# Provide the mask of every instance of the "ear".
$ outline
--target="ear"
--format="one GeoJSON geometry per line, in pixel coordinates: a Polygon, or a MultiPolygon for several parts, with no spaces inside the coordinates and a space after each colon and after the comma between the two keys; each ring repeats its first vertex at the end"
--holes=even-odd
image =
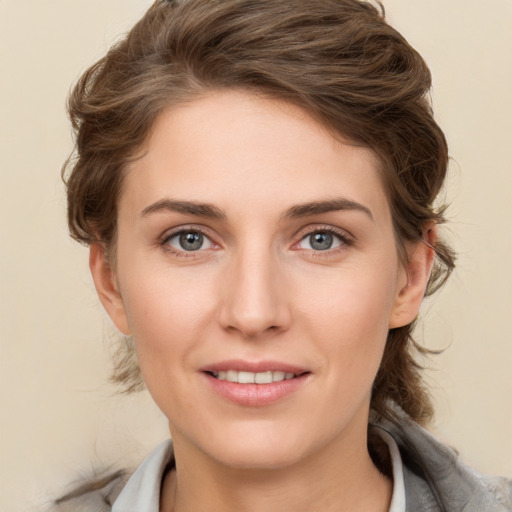
{"type": "Polygon", "coordinates": [[[126,335],[130,334],[125,308],[119,289],[116,275],[114,270],[110,264],[103,248],[99,243],[95,243],[90,246],[89,261],[89,265],[98,295],[104,308],[119,331],[126,335]]]}
{"type": "Polygon", "coordinates": [[[392,312],[390,317],[389,328],[396,328],[409,324],[416,318],[423,300],[435,257],[435,253],[434,249],[437,239],[437,226],[425,228],[423,239],[408,246],[407,251],[408,260],[401,270],[401,276],[392,312]]]}

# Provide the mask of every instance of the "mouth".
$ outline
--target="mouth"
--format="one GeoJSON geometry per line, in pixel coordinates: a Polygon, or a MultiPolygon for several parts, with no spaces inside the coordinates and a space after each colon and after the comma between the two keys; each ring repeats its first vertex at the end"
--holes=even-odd
{"type": "Polygon", "coordinates": [[[233,360],[216,363],[200,369],[202,374],[206,377],[206,381],[212,390],[224,399],[241,406],[258,407],[271,404],[294,394],[310,381],[312,374],[309,370],[285,363],[268,361],[252,362],[240,360],[233,360]]]}

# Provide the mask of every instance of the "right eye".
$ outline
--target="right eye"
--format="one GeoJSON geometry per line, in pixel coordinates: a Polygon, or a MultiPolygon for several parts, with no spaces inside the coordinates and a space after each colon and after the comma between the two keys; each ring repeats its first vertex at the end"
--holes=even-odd
{"type": "Polygon", "coordinates": [[[183,230],[169,236],[164,243],[172,247],[176,252],[192,252],[209,249],[213,247],[213,243],[209,238],[199,231],[195,230],[183,230]]]}

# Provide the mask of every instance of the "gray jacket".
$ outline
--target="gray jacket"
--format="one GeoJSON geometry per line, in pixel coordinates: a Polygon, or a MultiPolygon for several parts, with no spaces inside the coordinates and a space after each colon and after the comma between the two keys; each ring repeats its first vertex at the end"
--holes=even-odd
{"type": "MultiPolygon", "coordinates": [[[[399,448],[403,464],[407,512],[512,512],[512,480],[499,477],[487,477],[479,474],[461,462],[455,451],[441,443],[437,439],[402,413],[399,422],[380,422],[376,425],[386,431],[393,437],[399,448]]],[[[57,501],[52,512],[110,512],[112,505],[127,480],[127,475],[122,471],[97,480],[78,489],[57,501]]]]}
{"type": "Polygon", "coordinates": [[[481,475],[464,464],[453,449],[441,443],[431,434],[403,415],[399,425],[389,422],[382,422],[378,425],[388,432],[394,439],[398,445],[403,462],[407,512],[512,512],[512,480],[500,477],[489,477],[481,475]]]}

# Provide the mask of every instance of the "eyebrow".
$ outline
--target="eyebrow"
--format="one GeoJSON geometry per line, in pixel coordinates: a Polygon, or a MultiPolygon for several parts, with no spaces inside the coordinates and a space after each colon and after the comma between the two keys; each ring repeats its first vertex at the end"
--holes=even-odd
{"type": "Polygon", "coordinates": [[[365,213],[373,222],[374,218],[370,209],[360,203],[344,198],[337,198],[323,201],[317,201],[295,205],[288,209],[283,215],[284,218],[297,218],[343,210],[344,211],[359,211],[365,213]]]}
{"type": "Polygon", "coordinates": [[[226,216],[224,212],[215,206],[207,203],[199,203],[187,201],[180,201],[168,199],[163,199],[153,203],[144,209],[141,213],[141,218],[150,214],[162,212],[172,212],[199,216],[221,220],[225,220],[226,216]]]}
{"type": "MultiPolygon", "coordinates": [[[[299,218],[304,217],[337,211],[359,211],[364,213],[372,220],[374,220],[371,210],[367,207],[357,202],[344,198],[329,199],[331,200],[309,202],[292,206],[283,213],[282,218],[299,218]]],[[[220,208],[208,203],[200,203],[188,201],[182,201],[167,199],[163,199],[153,203],[141,211],[141,218],[154,213],[167,212],[172,212],[210,218],[225,221],[227,216],[220,208]]]]}

